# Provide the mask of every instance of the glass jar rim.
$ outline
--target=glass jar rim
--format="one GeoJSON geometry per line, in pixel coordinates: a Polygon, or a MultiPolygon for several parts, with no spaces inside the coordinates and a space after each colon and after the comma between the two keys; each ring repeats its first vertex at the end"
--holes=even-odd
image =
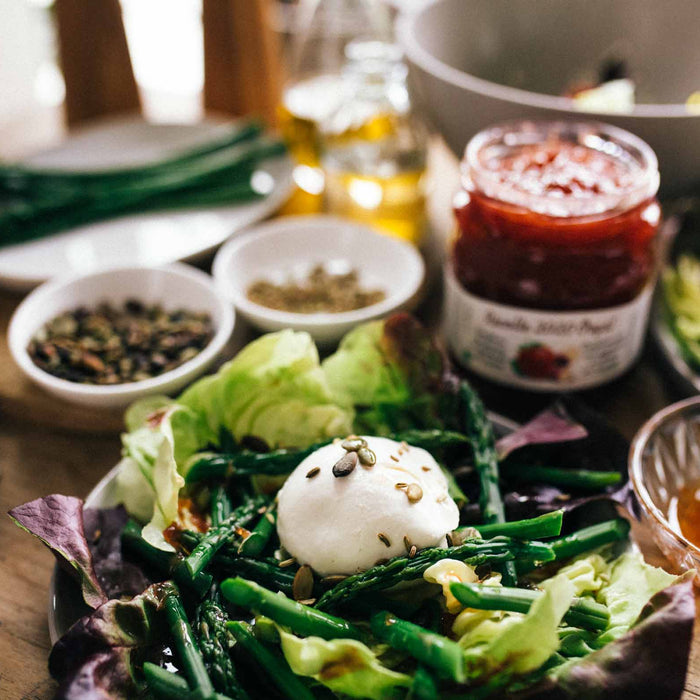
{"type": "Polygon", "coordinates": [[[491,199],[548,216],[563,218],[598,216],[612,212],[627,211],[656,195],[659,185],[658,160],[652,148],[640,138],[626,130],[597,121],[533,120],[517,120],[497,124],[479,132],[468,142],[461,166],[462,184],[468,190],[474,187],[491,199]],[[550,194],[531,193],[504,182],[497,171],[483,166],[481,156],[487,148],[501,144],[512,147],[543,143],[553,138],[593,149],[618,160],[623,158],[634,160],[637,166],[635,176],[628,185],[612,192],[593,194],[587,197],[554,197],[550,194]]]}

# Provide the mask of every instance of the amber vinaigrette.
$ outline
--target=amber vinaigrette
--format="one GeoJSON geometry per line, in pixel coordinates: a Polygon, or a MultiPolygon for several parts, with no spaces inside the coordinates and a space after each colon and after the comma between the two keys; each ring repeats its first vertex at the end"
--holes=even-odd
{"type": "Polygon", "coordinates": [[[700,482],[694,482],[683,487],[679,492],[677,504],[677,516],[681,534],[692,543],[700,548],[700,482]]]}

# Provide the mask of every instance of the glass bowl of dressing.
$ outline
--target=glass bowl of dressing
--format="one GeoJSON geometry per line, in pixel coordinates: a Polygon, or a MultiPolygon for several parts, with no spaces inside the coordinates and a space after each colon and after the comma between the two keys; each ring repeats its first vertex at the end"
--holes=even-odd
{"type": "Polygon", "coordinates": [[[641,520],[648,526],[655,542],[672,563],[684,570],[696,569],[700,572],[700,395],[668,406],[657,413],[643,425],[633,440],[630,452],[629,467],[630,481],[639,503],[641,520]]]}

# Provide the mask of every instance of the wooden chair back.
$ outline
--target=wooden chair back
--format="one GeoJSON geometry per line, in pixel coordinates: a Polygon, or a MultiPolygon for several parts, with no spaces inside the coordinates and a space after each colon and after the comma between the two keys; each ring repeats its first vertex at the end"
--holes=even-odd
{"type": "MultiPolygon", "coordinates": [[[[269,19],[272,0],[203,0],[204,62],[205,69],[204,110],[238,116],[257,115],[274,124],[281,90],[279,42],[269,19]]],[[[120,113],[140,111],[141,105],[128,49],[119,0],[55,0],[55,10],[60,58],[66,86],[65,108],[67,124],[71,128],[88,120],[120,113]]]]}

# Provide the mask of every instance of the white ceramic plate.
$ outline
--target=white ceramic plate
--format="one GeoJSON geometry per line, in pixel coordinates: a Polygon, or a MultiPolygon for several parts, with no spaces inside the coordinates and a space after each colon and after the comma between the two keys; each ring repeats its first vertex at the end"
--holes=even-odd
{"type": "MultiPolygon", "coordinates": [[[[79,587],[67,573],[56,565],[54,569],[49,589],[48,620],[49,635],[52,645],[67,631],[70,626],[82,616],[90,612],[82,599],[79,587]]],[[[115,483],[118,467],[114,467],[103,478],[90,493],[85,500],[85,506],[89,508],[108,508],[117,505],[117,499],[115,493],[115,483]]],[[[489,411],[488,415],[497,435],[504,435],[517,429],[518,424],[504,417],[489,411]]]]}
{"type": "MultiPolygon", "coordinates": [[[[206,209],[158,212],[127,216],[86,225],[37,240],[0,248],[0,286],[26,291],[58,274],[82,274],[106,267],[129,266],[156,266],[178,261],[191,261],[210,253],[231,235],[273,213],[288,197],[292,189],[291,161],[284,156],[267,162],[261,170],[270,177],[271,193],[262,200],[244,204],[206,209]]],[[[28,159],[27,163],[35,166],[89,170],[143,165],[202,143],[225,132],[230,127],[220,124],[174,125],[150,124],[137,118],[105,122],[72,135],[59,147],[28,159]]]]}

